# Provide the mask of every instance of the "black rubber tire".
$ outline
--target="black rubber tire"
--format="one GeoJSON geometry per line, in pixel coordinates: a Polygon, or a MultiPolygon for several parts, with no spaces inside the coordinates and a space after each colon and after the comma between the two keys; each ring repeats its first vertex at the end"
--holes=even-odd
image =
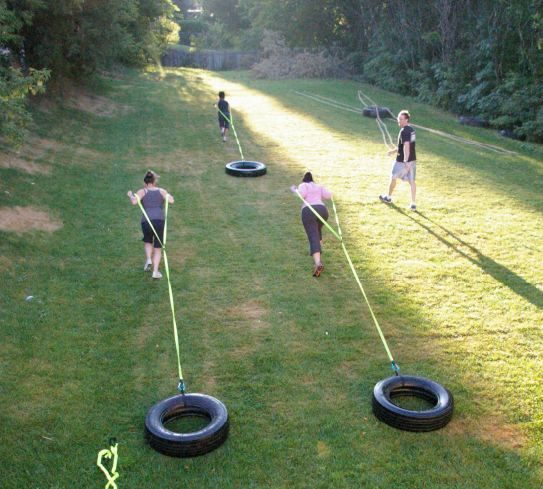
{"type": "Polygon", "coordinates": [[[192,457],[205,454],[219,447],[228,438],[229,422],[227,410],[224,404],[215,398],[203,394],[193,393],[191,394],[180,394],[161,401],[150,408],[145,419],[145,426],[146,438],[154,449],[163,454],[176,457],[192,457]],[[163,424],[168,421],[179,418],[185,416],[198,416],[208,419],[209,423],[199,431],[187,433],[179,433],[168,430],[163,424]]]}
{"type": "Polygon", "coordinates": [[[527,138],[524,136],[520,136],[516,134],[514,130],[510,129],[504,129],[499,131],[500,136],[513,139],[516,140],[523,141],[527,138]]]}
{"type": "MultiPolygon", "coordinates": [[[[377,112],[376,107],[365,107],[367,108],[363,108],[362,113],[365,117],[377,118],[377,112]]],[[[378,107],[379,114],[379,118],[381,119],[388,118],[392,118],[391,114],[389,109],[385,107],[378,107]]]]}
{"type": "Polygon", "coordinates": [[[453,414],[454,402],[452,394],[445,388],[436,382],[422,377],[410,376],[393,376],[378,382],[375,386],[373,392],[372,406],[374,415],[380,420],[393,427],[403,430],[417,432],[424,432],[436,430],[445,426],[451,419],[453,414]],[[410,396],[426,400],[434,405],[432,409],[421,411],[413,411],[402,408],[393,403],[392,399],[401,396],[410,396]]]}
{"type": "Polygon", "coordinates": [[[485,120],[480,117],[474,116],[459,116],[458,120],[460,124],[465,125],[476,127],[482,127],[487,128],[489,127],[489,123],[485,120]]]}
{"type": "Polygon", "coordinates": [[[225,167],[226,173],[233,176],[248,177],[255,177],[265,175],[267,171],[267,168],[265,164],[259,162],[249,161],[245,161],[236,161],[228,163],[225,167]]]}

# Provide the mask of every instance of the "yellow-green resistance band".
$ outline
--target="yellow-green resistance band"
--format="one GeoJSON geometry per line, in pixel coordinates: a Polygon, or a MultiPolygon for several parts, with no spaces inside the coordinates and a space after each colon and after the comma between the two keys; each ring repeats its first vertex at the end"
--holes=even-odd
{"type": "Polygon", "coordinates": [[[352,272],[368,307],[375,325],[390,361],[393,370],[397,375],[400,370],[393,357],[370,303],[350,257],[344,243],[334,200],[332,198],[332,204],[338,229],[337,233],[301,195],[296,188],[296,193],[299,197],[315,215],[333,234],[340,242],[344,253],[346,257],[352,272]]]}
{"type": "Polygon", "coordinates": [[[238,147],[241,157],[242,160],[245,160],[240,143],[233,122],[232,114],[230,112],[230,118],[223,113],[219,108],[218,110],[223,117],[228,121],[231,126],[235,136],[238,147]]]}
{"type": "Polygon", "coordinates": [[[164,262],[167,280],[172,317],[177,358],[178,367],[179,383],[178,387],[182,394],[185,392],[185,385],[182,372],[180,357],[180,352],[178,332],[175,315],[175,309],[170,277],[169,267],[166,249],[168,214],[168,206],[169,208],[168,195],[165,199],[165,220],[163,242],[160,239],[140,200],[139,196],[135,194],[139,206],[142,212],[149,224],[156,238],[162,246],[164,258],[164,262]]]}

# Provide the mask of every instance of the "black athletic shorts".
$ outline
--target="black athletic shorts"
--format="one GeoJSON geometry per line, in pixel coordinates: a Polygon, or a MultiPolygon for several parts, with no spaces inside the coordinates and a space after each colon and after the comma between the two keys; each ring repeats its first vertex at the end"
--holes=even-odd
{"type": "Polygon", "coordinates": [[[219,127],[228,129],[229,127],[229,121],[221,114],[219,114],[218,119],[219,123],[219,127]]]}
{"type": "Polygon", "coordinates": [[[143,235],[143,242],[148,243],[153,243],[154,248],[162,248],[161,242],[163,242],[164,228],[165,220],[151,220],[153,226],[160,240],[156,239],[156,237],[147,219],[141,223],[143,235]]]}

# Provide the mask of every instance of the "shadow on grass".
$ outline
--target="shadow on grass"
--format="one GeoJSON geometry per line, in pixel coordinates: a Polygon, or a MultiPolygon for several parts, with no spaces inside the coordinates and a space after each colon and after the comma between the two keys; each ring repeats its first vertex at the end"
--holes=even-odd
{"type": "Polygon", "coordinates": [[[511,270],[497,262],[491,258],[483,254],[476,248],[466,242],[443,226],[437,223],[424,214],[419,211],[411,214],[403,210],[394,204],[390,204],[391,208],[413,221],[448,247],[452,249],[511,290],[518,295],[537,307],[543,310],[543,293],[536,287],[511,270]],[[444,234],[440,234],[432,229],[429,225],[424,223],[424,219],[441,230],[444,234]],[[460,245],[469,249],[473,256],[463,251],[459,247],[460,245]],[[415,218],[415,216],[420,216],[420,220],[415,218]]]}

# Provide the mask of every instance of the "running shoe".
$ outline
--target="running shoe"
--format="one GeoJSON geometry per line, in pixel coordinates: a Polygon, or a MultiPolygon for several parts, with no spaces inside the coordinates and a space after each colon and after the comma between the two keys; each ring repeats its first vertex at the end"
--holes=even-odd
{"type": "Polygon", "coordinates": [[[152,277],[154,279],[161,279],[163,277],[161,273],[161,272],[156,271],[158,272],[153,272],[152,277]]]}
{"type": "Polygon", "coordinates": [[[392,202],[392,199],[389,197],[385,195],[380,195],[379,198],[381,201],[388,204],[392,202]]]}
{"type": "Polygon", "coordinates": [[[322,263],[315,267],[313,274],[314,277],[319,277],[324,269],[324,265],[322,263]]]}

